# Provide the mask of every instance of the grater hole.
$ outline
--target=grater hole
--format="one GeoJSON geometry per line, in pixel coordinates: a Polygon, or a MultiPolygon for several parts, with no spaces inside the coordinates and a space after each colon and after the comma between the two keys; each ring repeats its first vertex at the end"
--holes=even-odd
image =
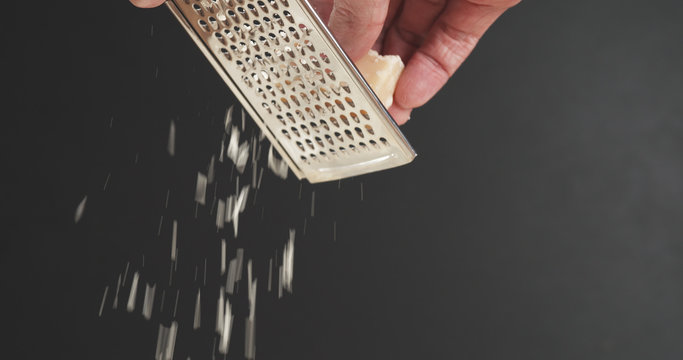
{"type": "Polygon", "coordinates": [[[263,108],[270,114],[272,113],[272,110],[271,110],[269,105],[266,103],[262,103],[263,108]]]}
{"type": "Polygon", "coordinates": [[[234,42],[235,41],[235,37],[232,32],[228,29],[224,29],[223,32],[226,38],[227,37],[229,39],[234,42]]]}
{"type": "Polygon", "coordinates": [[[253,4],[248,4],[247,7],[251,13],[255,16],[259,16],[258,12],[256,8],[253,4]]]}
{"type": "Polygon", "coordinates": [[[336,99],[338,100],[335,100],[335,103],[342,111],[346,109],[345,108],[343,104],[340,100],[336,99]]]}
{"type": "Polygon", "coordinates": [[[300,137],[301,136],[297,128],[293,127],[291,127],[291,131],[298,137],[300,137]]]}
{"type": "Polygon", "coordinates": [[[238,7],[237,10],[238,12],[244,19],[249,20],[249,17],[246,11],[243,7],[238,7]]]}
{"type": "Polygon", "coordinates": [[[318,160],[316,155],[314,154],[310,154],[310,158],[315,161],[316,161],[318,160]]]}
{"type": "Polygon", "coordinates": [[[324,145],[321,138],[320,137],[316,137],[314,138],[316,142],[320,147],[324,148],[324,145]]]}
{"type": "MultiPolygon", "coordinates": [[[[232,57],[229,52],[226,48],[221,48],[220,50],[223,55],[225,55],[228,60],[232,60],[232,57]]],[[[241,71],[246,71],[246,68],[245,68],[241,71]]]]}
{"type": "Polygon", "coordinates": [[[346,129],[347,130],[344,130],[345,135],[351,140],[355,140],[354,139],[352,132],[350,130],[346,129]]]}
{"type": "Polygon", "coordinates": [[[346,150],[345,147],[341,146],[340,148],[339,146],[339,149],[342,154],[346,154],[346,150]]]}
{"type": "Polygon", "coordinates": [[[327,156],[325,152],[324,151],[320,151],[319,153],[322,157],[326,158],[327,156]]]}
{"type": "Polygon", "coordinates": [[[360,123],[360,121],[357,114],[355,112],[351,112],[350,115],[353,121],[357,123],[360,123]]]}
{"type": "Polygon", "coordinates": [[[350,144],[349,147],[352,151],[356,151],[356,146],[354,144],[350,144]]]}
{"type": "Polygon", "coordinates": [[[320,120],[320,124],[325,130],[329,131],[330,129],[330,128],[326,121],[324,120],[320,120]]]}
{"type": "Polygon", "coordinates": [[[303,121],[305,121],[305,117],[303,113],[300,110],[296,110],[295,112],[299,118],[303,121]]]}
{"type": "Polygon", "coordinates": [[[325,72],[331,80],[335,81],[336,79],[336,78],[333,71],[331,69],[327,68],[324,70],[325,72]]]}
{"type": "Polygon", "coordinates": [[[310,122],[309,124],[313,130],[317,133],[321,132],[320,131],[317,124],[314,122],[310,122]]]}
{"type": "Polygon", "coordinates": [[[330,121],[334,126],[338,128],[339,127],[339,123],[337,122],[336,118],[332,117],[330,117],[330,121]]]}
{"type": "Polygon", "coordinates": [[[309,50],[314,51],[315,51],[315,47],[314,47],[313,43],[308,40],[304,40],[304,44],[309,50]]]}
{"type": "Polygon", "coordinates": [[[200,5],[195,3],[195,4],[192,5],[193,10],[199,15],[202,16],[204,16],[204,11],[200,5]]]}
{"type": "Polygon", "coordinates": [[[289,6],[288,0],[281,0],[282,4],[286,7],[290,7],[289,6]]]}
{"type": "Polygon", "coordinates": [[[284,9],[283,14],[287,19],[289,21],[292,23],[294,23],[294,19],[292,15],[289,11],[285,10],[284,9]]]}
{"type": "Polygon", "coordinates": [[[328,134],[327,134],[324,136],[326,140],[327,140],[330,145],[334,145],[334,143],[332,137],[328,134]]]}
{"type": "Polygon", "coordinates": [[[208,25],[206,21],[202,19],[198,20],[198,22],[201,29],[206,32],[208,31],[208,25]]]}
{"type": "Polygon", "coordinates": [[[325,110],[322,106],[318,105],[315,105],[315,109],[322,115],[323,115],[327,112],[325,110]]]}
{"type": "Polygon", "coordinates": [[[368,133],[372,135],[376,134],[374,133],[374,129],[369,125],[365,125],[365,128],[368,133]]]}
{"type": "Polygon", "coordinates": [[[271,105],[272,105],[279,111],[281,111],[281,108],[279,104],[274,100],[271,101],[271,105]]]}
{"type": "Polygon", "coordinates": [[[296,144],[301,151],[305,151],[305,149],[303,145],[300,141],[296,141],[296,144]]]}
{"type": "Polygon", "coordinates": [[[300,103],[298,99],[295,95],[291,95],[290,98],[297,106],[300,106],[300,103]]]}
{"type": "Polygon", "coordinates": [[[361,149],[365,150],[369,150],[368,149],[367,145],[363,142],[359,142],[359,147],[360,145],[361,149]]]}
{"type": "Polygon", "coordinates": [[[279,8],[275,0],[268,0],[269,4],[276,10],[279,8]]]}
{"type": "Polygon", "coordinates": [[[282,129],[282,131],[283,135],[284,135],[289,139],[291,140],[291,137],[289,133],[286,129],[282,129]]]}
{"type": "Polygon", "coordinates": [[[389,145],[388,140],[383,137],[382,136],[379,140],[381,141],[383,145],[387,146],[389,145]]]}
{"type": "Polygon", "coordinates": [[[310,139],[306,139],[305,141],[307,146],[311,149],[314,149],[314,147],[313,143],[310,139]]]}
{"type": "Polygon", "coordinates": [[[364,135],[362,131],[359,127],[357,127],[353,130],[355,130],[357,134],[360,138],[364,138],[364,135]]]}
{"type": "Polygon", "coordinates": [[[312,96],[312,97],[316,99],[316,101],[320,101],[320,98],[318,94],[315,90],[311,90],[310,93],[312,96]]]}
{"type": "Polygon", "coordinates": [[[340,115],[340,118],[345,125],[348,126],[349,124],[348,118],[344,115],[340,115]]]}
{"type": "Polygon", "coordinates": [[[239,18],[238,20],[237,15],[233,10],[228,10],[227,13],[227,15],[235,21],[239,22],[239,18]]]}
{"type": "Polygon", "coordinates": [[[299,29],[304,33],[302,34],[306,35],[306,36],[310,34],[310,30],[308,28],[305,24],[299,24],[299,29]]]}
{"type": "Polygon", "coordinates": [[[350,94],[351,92],[351,87],[349,87],[349,83],[345,82],[347,81],[343,81],[339,83],[339,86],[345,91],[350,94]]]}
{"type": "Polygon", "coordinates": [[[330,62],[329,57],[324,53],[322,51],[319,55],[320,59],[324,62],[329,64],[330,62]]]}
{"type": "Polygon", "coordinates": [[[283,116],[278,114],[276,117],[283,125],[286,125],[286,123],[283,116]]]}
{"type": "Polygon", "coordinates": [[[367,120],[371,120],[370,119],[369,113],[365,110],[361,109],[360,112],[363,117],[367,120]]]}
{"type": "Polygon", "coordinates": [[[273,19],[279,24],[277,25],[284,26],[284,23],[282,19],[279,14],[275,13],[273,15],[273,19]]]}
{"type": "Polygon", "coordinates": [[[378,147],[378,145],[376,141],[372,140],[370,140],[369,143],[375,147],[378,147]]]}
{"type": "Polygon", "coordinates": [[[350,97],[345,97],[345,101],[352,107],[355,107],[355,103],[353,101],[350,97]]]}
{"type": "Polygon", "coordinates": [[[339,132],[335,132],[334,134],[337,139],[341,142],[345,141],[344,140],[344,139],[340,133],[339,132]]]}
{"type": "Polygon", "coordinates": [[[335,110],[334,105],[330,104],[332,103],[326,102],[325,101],[325,105],[329,112],[330,111],[331,113],[335,113],[335,110]]]}
{"type": "Polygon", "coordinates": [[[340,88],[339,86],[335,84],[331,84],[330,87],[334,94],[338,96],[341,95],[340,88]]]}
{"type": "Polygon", "coordinates": [[[208,19],[209,23],[214,30],[218,29],[218,23],[216,19],[212,16],[211,15],[208,19]]]}
{"type": "Polygon", "coordinates": [[[310,132],[307,126],[303,124],[300,126],[303,131],[306,135],[310,135],[310,132]]]}
{"type": "Polygon", "coordinates": [[[321,67],[321,66],[318,60],[314,56],[310,56],[310,58],[309,58],[312,64],[317,67],[321,67]]]}
{"type": "Polygon", "coordinates": [[[311,108],[307,107],[304,110],[310,117],[314,119],[315,118],[315,114],[312,110],[311,108]]]}
{"type": "Polygon", "coordinates": [[[257,4],[266,14],[268,11],[268,9],[265,3],[264,2],[259,0],[258,2],[257,0],[257,4]]]}
{"type": "Polygon", "coordinates": [[[280,100],[288,109],[291,108],[289,104],[289,103],[286,98],[282,97],[284,98],[281,98],[280,100]]]}
{"type": "Polygon", "coordinates": [[[296,123],[296,122],[292,114],[288,112],[287,111],[286,116],[290,121],[292,123],[296,123]]]}
{"type": "Polygon", "coordinates": [[[320,87],[320,91],[325,97],[329,99],[331,96],[330,92],[324,87],[320,87]]]}

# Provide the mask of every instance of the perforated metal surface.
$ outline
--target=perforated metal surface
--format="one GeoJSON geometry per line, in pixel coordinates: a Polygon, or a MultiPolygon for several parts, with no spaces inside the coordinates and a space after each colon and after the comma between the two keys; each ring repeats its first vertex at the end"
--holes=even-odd
{"type": "Polygon", "coordinates": [[[349,177],[403,165],[413,160],[415,153],[387,112],[307,2],[303,0],[173,0],[166,3],[221,76],[287,162],[296,176],[314,183],[349,177]]]}

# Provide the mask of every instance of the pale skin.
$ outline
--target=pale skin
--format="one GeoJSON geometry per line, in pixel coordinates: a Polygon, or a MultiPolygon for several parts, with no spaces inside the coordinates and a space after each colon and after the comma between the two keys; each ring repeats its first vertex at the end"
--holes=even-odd
{"type": "MultiPolygon", "coordinates": [[[[427,103],[445,84],[469,55],[485,32],[505,11],[522,0],[309,0],[352,60],[358,60],[372,48],[385,55],[399,55],[407,65],[398,82],[394,97],[394,102],[389,111],[398,124],[403,124],[410,119],[411,111],[427,103]]],[[[144,9],[162,5],[165,0],[130,0],[135,5],[144,9]]]]}

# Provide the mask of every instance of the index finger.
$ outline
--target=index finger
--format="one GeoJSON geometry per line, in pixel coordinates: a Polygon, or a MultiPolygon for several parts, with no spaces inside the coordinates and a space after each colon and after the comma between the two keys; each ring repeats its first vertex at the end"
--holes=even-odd
{"type": "Polygon", "coordinates": [[[399,124],[405,123],[409,118],[410,110],[423,105],[437,93],[469,55],[483,34],[493,23],[500,16],[509,8],[517,4],[520,0],[457,0],[451,1],[432,27],[424,42],[415,52],[408,62],[405,69],[398,82],[396,91],[394,95],[394,104],[390,111],[399,124]]]}

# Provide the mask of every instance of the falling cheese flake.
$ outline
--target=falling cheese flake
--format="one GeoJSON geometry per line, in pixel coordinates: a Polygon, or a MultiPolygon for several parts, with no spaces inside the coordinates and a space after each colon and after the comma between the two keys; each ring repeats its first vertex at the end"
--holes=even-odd
{"type": "Polygon", "coordinates": [[[233,320],[233,316],[230,302],[227,298],[225,302],[223,324],[223,328],[220,337],[219,349],[218,349],[221,354],[227,354],[229,349],[233,320]]]}
{"type": "Polygon", "coordinates": [[[137,295],[137,291],[139,279],[139,273],[135,272],[133,276],[131,287],[127,304],[127,308],[126,308],[128,312],[133,312],[135,308],[136,299],[137,295]]]}
{"type": "Polygon", "coordinates": [[[233,159],[237,170],[241,175],[245,169],[250,155],[249,148],[250,148],[249,143],[246,141],[239,145],[238,152],[236,159],[233,159]]]}
{"type": "Polygon", "coordinates": [[[283,251],[282,266],[282,287],[290,293],[292,293],[293,269],[294,251],[295,229],[290,229],[289,234],[289,238],[288,242],[285,246],[283,251]]]}
{"type": "Polygon", "coordinates": [[[207,180],[209,184],[213,183],[215,179],[215,155],[212,155],[209,164],[207,168],[207,180]]]}
{"type": "Polygon", "coordinates": [[[147,320],[151,319],[155,295],[156,285],[146,284],[144,301],[143,304],[142,313],[143,317],[147,320]]]}
{"type": "Polygon", "coordinates": [[[195,194],[195,202],[200,204],[205,205],[206,201],[206,193],[208,180],[206,175],[205,175],[200,172],[197,173],[197,178],[195,194]]]}
{"type": "Polygon", "coordinates": [[[268,168],[277,176],[285,180],[287,179],[289,169],[287,163],[282,159],[278,159],[275,157],[274,150],[273,146],[271,145],[268,156],[268,168]]]}
{"type": "Polygon", "coordinates": [[[237,127],[233,126],[231,131],[230,138],[226,152],[226,155],[236,164],[239,154],[239,144],[240,132],[237,127]]]}
{"type": "Polygon", "coordinates": [[[233,116],[234,106],[235,105],[231,105],[226,111],[224,122],[224,128],[225,132],[228,132],[229,126],[231,125],[233,116]]]}
{"type": "Polygon", "coordinates": [[[173,223],[172,233],[171,254],[171,260],[176,262],[177,258],[177,233],[178,225],[177,220],[174,220],[173,223]]]}
{"type": "Polygon", "coordinates": [[[226,207],[225,205],[225,201],[219,198],[218,202],[216,214],[216,223],[215,223],[218,230],[222,229],[224,225],[225,221],[225,211],[226,207]]]}
{"type": "Polygon", "coordinates": [[[201,292],[202,291],[198,290],[195,304],[195,308],[193,325],[193,329],[196,330],[200,328],[201,317],[200,300],[200,296],[201,292]]]}
{"type": "Polygon", "coordinates": [[[104,292],[101,302],[99,310],[98,316],[101,317],[103,312],[105,302],[106,302],[107,295],[109,288],[109,286],[106,286],[104,292]]]}
{"type": "Polygon", "coordinates": [[[159,326],[159,330],[157,340],[157,344],[155,356],[155,360],[173,360],[173,356],[177,334],[178,327],[178,323],[174,320],[169,327],[166,327],[161,324],[159,326]]]}
{"type": "Polygon", "coordinates": [[[224,323],[225,300],[224,298],[225,288],[221,285],[220,289],[217,309],[216,326],[216,332],[220,335],[223,333],[224,323]]]}
{"type": "Polygon", "coordinates": [[[121,285],[121,275],[119,275],[117,280],[117,284],[115,292],[115,296],[113,302],[112,307],[115,311],[118,307],[118,301],[119,293],[121,285]]]}
{"type": "Polygon", "coordinates": [[[75,223],[78,223],[81,219],[84,213],[85,208],[87,200],[87,196],[85,196],[81,201],[77,207],[75,212],[74,219],[75,223]]]}
{"type": "Polygon", "coordinates": [[[175,142],[176,134],[175,121],[171,120],[169,128],[169,133],[167,147],[167,151],[172,158],[175,154],[175,142]]]}
{"type": "Polygon", "coordinates": [[[225,239],[221,239],[221,265],[220,272],[221,276],[225,274],[226,268],[226,258],[227,244],[225,239]]]}

